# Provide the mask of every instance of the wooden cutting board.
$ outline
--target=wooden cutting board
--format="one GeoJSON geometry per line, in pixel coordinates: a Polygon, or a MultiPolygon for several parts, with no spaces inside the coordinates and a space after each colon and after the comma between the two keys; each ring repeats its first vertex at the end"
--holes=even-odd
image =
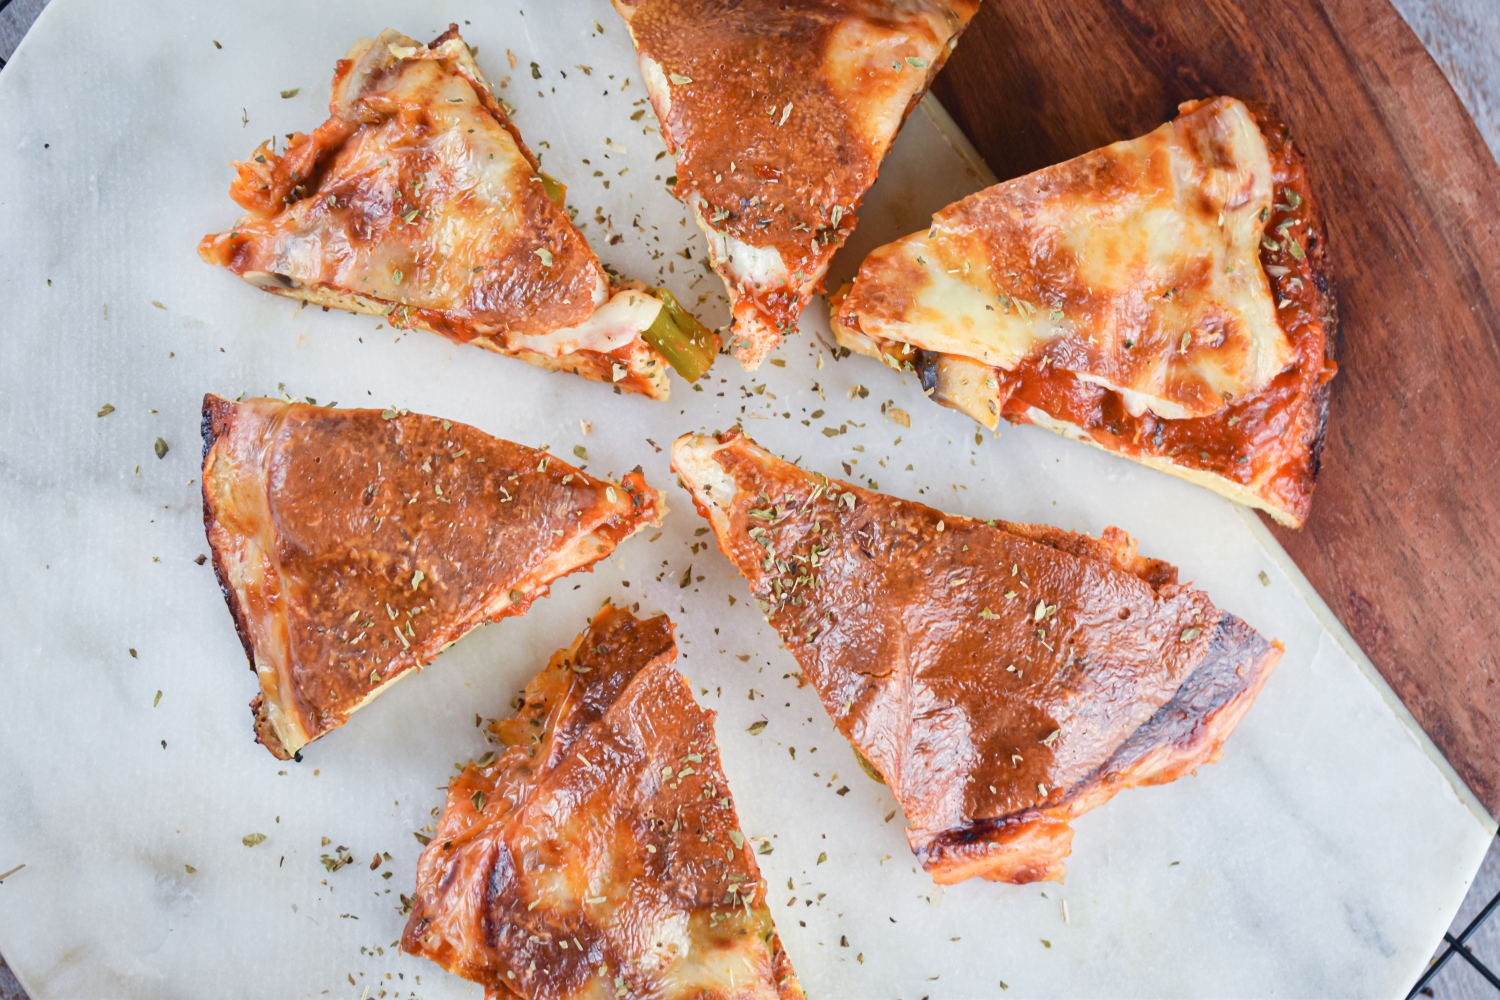
{"type": "Polygon", "coordinates": [[[1179,101],[1221,94],[1275,102],[1311,161],[1314,185],[1328,217],[1340,326],[1327,445],[1311,518],[1301,532],[1273,528],[1282,544],[1493,816],[1500,815],[1500,238],[1500,171],[1473,123],[1426,49],[1387,0],[993,0],[983,6],[933,90],[999,176],[1006,179],[1151,130],[1173,115],[1179,101]]]}

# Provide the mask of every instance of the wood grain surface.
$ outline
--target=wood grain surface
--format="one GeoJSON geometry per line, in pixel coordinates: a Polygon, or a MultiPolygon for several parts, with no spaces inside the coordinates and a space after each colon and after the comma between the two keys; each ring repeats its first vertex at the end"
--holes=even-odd
{"type": "Polygon", "coordinates": [[[984,5],[933,89],[1000,178],[1008,178],[1150,130],[1171,117],[1182,100],[1221,94],[1272,101],[1292,125],[1294,139],[1311,160],[1313,183],[1327,215],[1341,325],[1327,445],[1311,517],[1302,532],[1274,529],[1277,537],[1491,814],[1500,816],[1500,239],[1500,170],[1476,127],[1422,43],[1386,0],[1007,0],[984,5]]]}
{"type": "Polygon", "coordinates": [[[1421,40],[1473,118],[1493,154],[1500,159],[1500,4],[1493,0],[1393,0],[1394,5],[1421,40]]]}

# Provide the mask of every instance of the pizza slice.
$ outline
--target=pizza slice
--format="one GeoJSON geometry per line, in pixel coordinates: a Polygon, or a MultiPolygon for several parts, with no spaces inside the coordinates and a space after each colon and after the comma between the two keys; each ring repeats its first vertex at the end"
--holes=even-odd
{"type": "Polygon", "coordinates": [[[446,809],[418,864],[417,885],[401,947],[485,987],[487,998],[617,998],[789,1000],[803,995],[773,923],[752,845],[742,833],[714,740],[714,714],[699,707],[675,663],[673,625],[663,614],[642,620],[607,604],[571,647],[558,651],[527,687],[516,714],[491,726],[504,749],[471,762],[449,785],[446,809]]]}
{"type": "Polygon", "coordinates": [[[666,144],[676,159],[675,194],[689,205],[708,239],[711,262],[725,282],[733,311],[732,345],[745,368],[753,370],[782,337],[794,330],[811,296],[820,291],[831,258],[854,228],[858,209],[905,117],[917,105],[978,7],[979,0],[796,0],[746,0],[728,5],[719,0],[613,0],[634,38],[641,71],[666,144]]]}
{"type": "Polygon", "coordinates": [[[1281,649],[1177,579],[1175,567],[1140,556],[1131,537],[1112,527],[1100,539],[1048,527],[964,518],[805,472],[734,432],[715,437],[686,435],[673,447],[673,466],[730,558],[868,772],[889,785],[909,821],[908,840],[922,866],[941,884],[975,877],[1017,883],[1062,878],[1073,835],[1068,821],[1132,785],[1164,783],[1214,760],[1280,657],[1281,649]]]}
{"type": "Polygon", "coordinates": [[[1223,97],[1183,104],[1180,116],[1153,132],[983,190],[937,213],[929,229],[875,250],[833,301],[833,327],[840,344],[917,375],[926,393],[994,430],[1002,417],[1014,423],[1035,423],[1206,487],[1297,528],[1308,515],[1325,433],[1336,314],[1329,278],[1324,224],[1302,159],[1283,124],[1265,107],[1223,97]]]}
{"type": "Polygon", "coordinates": [[[563,370],[665,400],[669,392],[668,365],[692,382],[711,366],[719,341],[666,292],[611,276],[573,224],[564,205],[565,188],[545,174],[485,80],[455,25],[425,47],[391,30],[357,43],[337,65],[328,120],[311,134],[294,133],[279,154],[273,137],[238,167],[230,195],[247,213],[232,230],[203,238],[199,255],[264,290],[321,305],[382,316],[395,327],[425,329],[550,369],[563,370]]]}
{"type": "Polygon", "coordinates": [[[635,472],[616,483],[588,475],[539,450],[494,438],[463,424],[396,410],[340,410],[261,398],[235,403],[210,394],[204,400],[203,514],[216,572],[261,691],[251,703],[257,740],[279,759],[290,759],[409,672],[433,660],[441,650],[478,625],[525,612],[553,581],[608,556],[620,541],[649,524],[658,524],[666,509],[661,497],[635,472]]]}

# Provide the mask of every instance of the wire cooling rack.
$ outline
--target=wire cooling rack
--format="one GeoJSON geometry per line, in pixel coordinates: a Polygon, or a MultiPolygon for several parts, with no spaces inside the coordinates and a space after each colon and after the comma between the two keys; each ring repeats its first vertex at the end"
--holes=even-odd
{"type": "MultiPolygon", "coordinates": [[[[0,0],[0,12],[3,12],[5,8],[9,6],[12,0],[0,0]]],[[[0,57],[0,68],[3,68],[7,61],[2,57],[0,57]]]]}
{"type": "Polygon", "coordinates": [[[1408,1000],[1418,996],[1434,997],[1435,992],[1429,985],[1453,957],[1457,956],[1465,961],[1496,991],[1500,991],[1500,976],[1485,963],[1473,954],[1467,944],[1469,940],[1482,925],[1500,911],[1500,891],[1484,907],[1456,937],[1451,932],[1444,934],[1445,947],[1434,958],[1408,995],[1408,1000]]]}

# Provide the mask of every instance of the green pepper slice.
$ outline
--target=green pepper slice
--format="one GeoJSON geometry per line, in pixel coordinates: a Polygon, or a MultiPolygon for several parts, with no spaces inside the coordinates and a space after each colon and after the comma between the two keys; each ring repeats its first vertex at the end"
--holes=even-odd
{"type": "Polygon", "coordinates": [[[663,307],[649,328],[642,332],[643,339],[653,348],[681,375],[690,382],[696,381],[712,366],[720,345],[720,336],[699,322],[693,315],[685,310],[670,292],[663,289],[650,289],[651,293],[663,303],[663,307]]]}
{"type": "Polygon", "coordinates": [[[559,208],[565,207],[566,186],[546,173],[538,170],[538,176],[548,197],[559,208]]]}

